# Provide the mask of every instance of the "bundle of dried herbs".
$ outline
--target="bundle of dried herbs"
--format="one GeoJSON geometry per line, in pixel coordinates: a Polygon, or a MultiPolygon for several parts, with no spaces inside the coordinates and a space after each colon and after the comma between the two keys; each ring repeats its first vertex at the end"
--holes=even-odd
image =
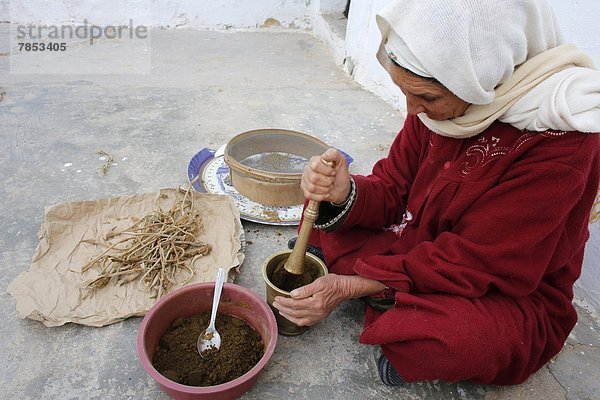
{"type": "Polygon", "coordinates": [[[115,242],[99,255],[90,260],[82,269],[82,274],[94,266],[101,268],[99,276],[83,285],[92,291],[104,287],[111,282],[120,285],[138,280],[148,288],[151,298],[160,298],[176,284],[176,275],[183,270],[189,275],[182,281],[182,286],[195,274],[191,266],[196,258],[210,254],[212,246],[196,239],[203,228],[200,212],[194,207],[194,198],[191,192],[191,183],[187,189],[178,189],[184,195],[166,212],[159,208],[136,222],[130,227],[120,232],[107,234],[106,240],[115,238],[115,242]]]}

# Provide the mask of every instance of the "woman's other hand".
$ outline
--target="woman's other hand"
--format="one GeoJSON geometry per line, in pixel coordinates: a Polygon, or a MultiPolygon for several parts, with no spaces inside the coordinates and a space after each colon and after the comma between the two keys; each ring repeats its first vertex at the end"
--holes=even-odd
{"type": "Polygon", "coordinates": [[[340,275],[330,273],[317,279],[312,283],[294,290],[290,294],[290,298],[276,296],[272,304],[283,317],[300,326],[310,326],[326,318],[339,304],[348,299],[372,295],[381,292],[386,287],[381,283],[364,277],[340,275]]]}

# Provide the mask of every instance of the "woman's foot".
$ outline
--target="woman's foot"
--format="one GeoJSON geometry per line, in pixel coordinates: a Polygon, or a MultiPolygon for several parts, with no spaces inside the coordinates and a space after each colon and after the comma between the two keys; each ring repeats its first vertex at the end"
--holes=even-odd
{"type": "Polygon", "coordinates": [[[391,364],[383,353],[379,358],[377,363],[379,375],[382,382],[387,386],[398,386],[406,384],[391,364]]]}

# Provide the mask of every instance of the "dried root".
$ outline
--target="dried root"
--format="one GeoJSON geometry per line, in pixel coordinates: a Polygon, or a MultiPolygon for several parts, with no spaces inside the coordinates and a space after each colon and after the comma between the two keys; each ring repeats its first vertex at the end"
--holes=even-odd
{"type": "Polygon", "coordinates": [[[114,160],[113,156],[109,153],[103,150],[101,150],[96,153],[98,154],[106,157],[106,159],[104,163],[100,168],[99,173],[104,176],[106,176],[110,167],[112,164],[114,160]]]}
{"type": "Polygon", "coordinates": [[[160,298],[176,284],[176,277],[180,271],[186,272],[187,276],[181,284],[187,283],[195,273],[190,265],[196,258],[210,253],[212,249],[211,245],[200,242],[196,238],[203,228],[200,213],[195,208],[190,184],[186,190],[179,189],[183,194],[182,200],[175,202],[168,212],[159,209],[144,217],[122,232],[111,231],[108,236],[117,240],[114,244],[86,264],[82,269],[82,274],[94,266],[101,268],[99,276],[85,284],[86,288],[93,290],[104,287],[111,282],[120,285],[138,280],[148,288],[152,298],[160,298]]]}

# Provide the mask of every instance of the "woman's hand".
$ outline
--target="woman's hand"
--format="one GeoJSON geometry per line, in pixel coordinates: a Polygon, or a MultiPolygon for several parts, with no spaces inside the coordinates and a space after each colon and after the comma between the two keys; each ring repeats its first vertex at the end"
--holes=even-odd
{"type": "Polygon", "coordinates": [[[336,149],[330,148],[320,156],[315,156],[310,159],[304,170],[301,181],[300,186],[306,199],[318,201],[327,201],[335,203],[342,203],[347,199],[350,194],[351,187],[350,178],[348,167],[345,157],[336,149]]]}
{"type": "Polygon", "coordinates": [[[380,293],[385,287],[382,283],[358,276],[347,276],[330,273],[319,278],[310,284],[291,291],[291,298],[276,296],[272,304],[283,317],[299,326],[310,326],[326,318],[339,304],[348,299],[380,293]]]}

